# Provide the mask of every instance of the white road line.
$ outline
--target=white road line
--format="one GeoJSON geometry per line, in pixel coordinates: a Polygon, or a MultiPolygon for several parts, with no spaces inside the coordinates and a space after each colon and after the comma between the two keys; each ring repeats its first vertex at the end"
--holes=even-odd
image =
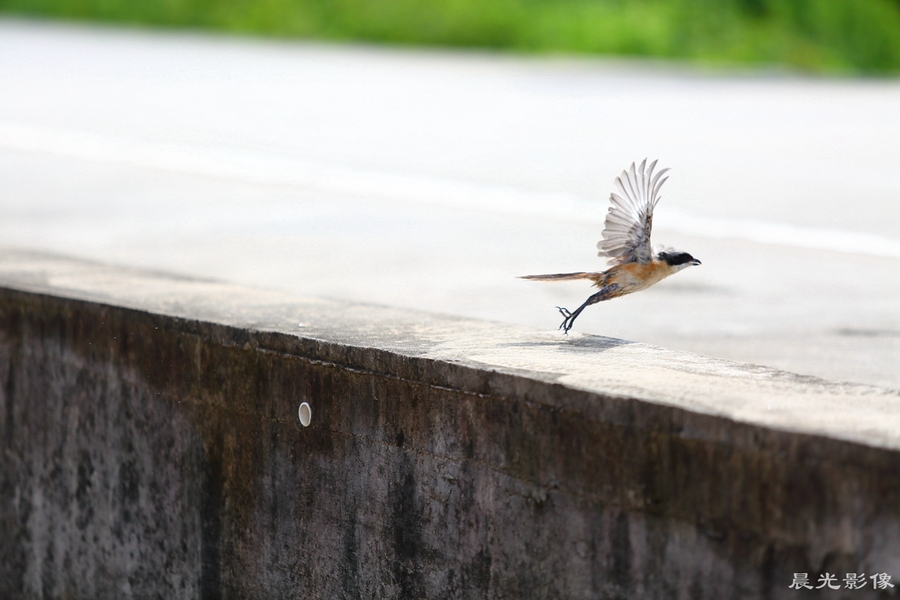
{"type": "MultiPolygon", "coordinates": [[[[0,121],[0,149],[46,153],[82,159],[189,174],[232,179],[253,183],[297,186],[302,188],[458,209],[576,221],[588,219],[601,223],[605,216],[604,211],[596,210],[596,199],[566,193],[552,194],[427,176],[324,165],[298,159],[264,155],[230,149],[156,143],[134,139],[0,121]]],[[[757,220],[700,216],[667,207],[660,228],[702,238],[747,240],[752,242],[900,259],[900,240],[874,234],[801,226],[757,220]]]]}

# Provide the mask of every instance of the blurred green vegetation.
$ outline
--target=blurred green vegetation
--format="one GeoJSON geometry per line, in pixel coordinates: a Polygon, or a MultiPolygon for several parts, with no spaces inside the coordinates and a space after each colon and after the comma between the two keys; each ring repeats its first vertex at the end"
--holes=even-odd
{"type": "Polygon", "coordinates": [[[705,62],[785,65],[815,72],[900,73],[900,0],[0,0],[0,11],[14,14],[98,20],[137,24],[216,29],[242,33],[339,40],[356,40],[391,43],[492,48],[537,52],[567,52],[684,58],[705,62]]]}

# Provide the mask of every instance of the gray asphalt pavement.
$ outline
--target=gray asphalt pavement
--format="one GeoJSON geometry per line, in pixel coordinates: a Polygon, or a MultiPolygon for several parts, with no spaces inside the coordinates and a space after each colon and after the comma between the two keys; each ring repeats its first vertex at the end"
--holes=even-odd
{"type": "Polygon", "coordinates": [[[821,79],[774,73],[722,73],[640,62],[521,57],[280,42],[0,20],[0,244],[49,251],[113,263],[223,279],[303,294],[378,303],[555,329],[560,320],[554,305],[576,307],[591,291],[583,282],[541,284],[514,279],[523,274],[603,268],[595,252],[613,179],[629,162],[648,156],[673,169],[655,219],[654,241],[689,251],[704,262],[642,293],[591,307],[580,317],[571,336],[595,333],[784,368],[795,372],[900,388],[900,81],[821,79]]]}

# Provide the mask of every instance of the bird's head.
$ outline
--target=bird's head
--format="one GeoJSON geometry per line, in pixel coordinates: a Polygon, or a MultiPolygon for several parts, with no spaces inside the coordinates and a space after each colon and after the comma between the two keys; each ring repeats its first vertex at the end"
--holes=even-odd
{"type": "Polygon", "coordinates": [[[676,272],[688,267],[702,264],[700,261],[688,253],[670,249],[657,253],[657,259],[666,263],[676,272]]]}

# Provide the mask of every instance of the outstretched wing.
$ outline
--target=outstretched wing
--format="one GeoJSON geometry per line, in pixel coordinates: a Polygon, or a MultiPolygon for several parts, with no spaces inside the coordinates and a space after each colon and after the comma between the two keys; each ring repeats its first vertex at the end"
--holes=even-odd
{"type": "Polygon", "coordinates": [[[610,197],[611,204],[606,219],[601,241],[597,244],[599,256],[606,256],[610,264],[619,264],[633,262],[644,263],[652,261],[653,254],[650,243],[653,210],[659,200],[659,190],[668,177],[662,177],[669,169],[662,169],[654,175],[655,160],[648,167],[646,158],[637,169],[634,163],[614,181],[620,193],[613,192],[610,197]]]}

